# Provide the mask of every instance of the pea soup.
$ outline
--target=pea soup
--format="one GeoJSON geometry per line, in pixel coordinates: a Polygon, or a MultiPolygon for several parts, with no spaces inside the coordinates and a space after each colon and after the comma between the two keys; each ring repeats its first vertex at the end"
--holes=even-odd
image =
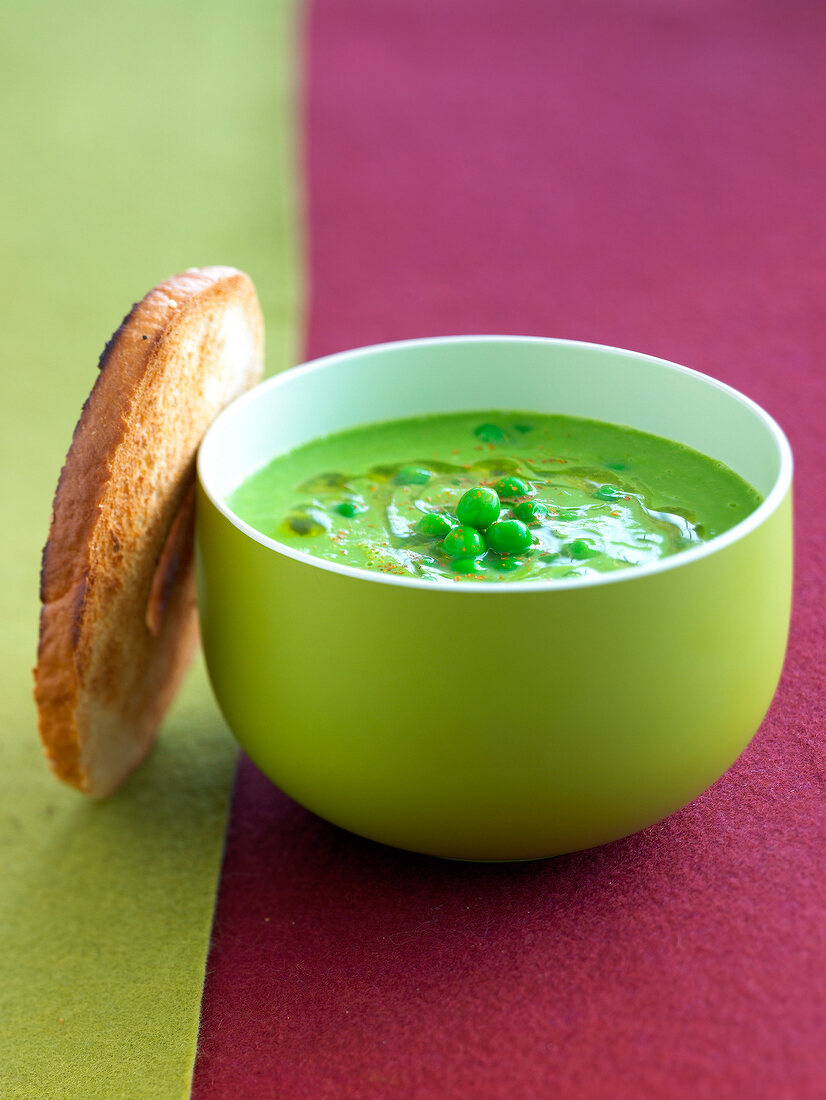
{"type": "Polygon", "coordinates": [[[762,498],[750,485],[721,463],[679,444],[625,427],[560,415],[490,411],[430,416],[372,424],[316,440],[278,457],[244,481],[227,502],[238,516],[266,536],[320,558],[371,571],[444,583],[472,580],[492,583],[584,577],[645,564],[691,548],[728,530],[754,510],[762,498]]]}

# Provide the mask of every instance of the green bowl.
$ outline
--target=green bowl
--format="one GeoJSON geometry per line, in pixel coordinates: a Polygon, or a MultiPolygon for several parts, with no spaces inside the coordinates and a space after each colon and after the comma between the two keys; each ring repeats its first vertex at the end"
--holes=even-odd
{"type": "Polygon", "coordinates": [[[791,579],[791,453],[783,433],[765,412],[740,393],[692,370],[644,355],[597,345],[537,338],[479,336],[407,341],[335,354],[272,378],[233,404],[213,424],[200,447],[196,550],[200,616],[208,670],[218,703],[239,743],[260,769],[295,800],[327,820],[366,837],[418,852],[471,860],[508,860],[544,857],[598,845],[634,832],[676,811],[716,780],[744,749],[765,715],[781,673],[788,631],[791,579]],[[588,578],[492,585],[472,581],[447,586],[371,573],[314,558],[257,533],[229,510],[224,500],[241,481],[276,455],[320,436],[366,423],[417,415],[498,408],[567,414],[618,423],[683,443],[726,463],[766,497],[755,512],[724,535],[658,563],[588,578]]]}

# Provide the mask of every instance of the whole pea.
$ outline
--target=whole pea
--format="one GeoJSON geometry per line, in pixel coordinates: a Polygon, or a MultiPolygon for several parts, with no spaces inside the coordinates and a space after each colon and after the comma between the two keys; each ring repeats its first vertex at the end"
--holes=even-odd
{"type": "Polygon", "coordinates": [[[420,518],[416,526],[417,531],[421,534],[428,536],[444,536],[452,529],[455,524],[450,517],[442,513],[427,513],[420,518]]]}
{"type": "Polygon", "coordinates": [[[500,512],[500,500],[496,492],[491,488],[476,486],[466,491],[461,498],[457,506],[457,517],[460,524],[481,530],[485,529],[497,520],[500,512]]]}
{"type": "Polygon", "coordinates": [[[404,485],[417,485],[426,484],[431,478],[431,471],[424,467],[412,465],[407,465],[398,470],[394,480],[397,484],[404,485]]]}
{"type": "Polygon", "coordinates": [[[452,529],[445,537],[442,544],[442,548],[447,555],[456,559],[481,557],[485,552],[487,548],[485,539],[476,529],[469,526],[459,526],[452,529]]]}
{"type": "Polygon", "coordinates": [[[489,548],[500,554],[518,554],[528,549],[532,542],[532,536],[526,525],[518,519],[508,519],[495,522],[486,532],[486,537],[489,548]]]}
{"type": "Polygon", "coordinates": [[[521,478],[514,476],[506,476],[497,480],[494,484],[494,488],[500,499],[505,500],[509,500],[522,498],[530,496],[534,494],[534,489],[528,482],[521,478]]]}
{"type": "Polygon", "coordinates": [[[530,500],[528,501],[522,501],[513,508],[514,517],[527,525],[539,525],[549,514],[549,508],[542,503],[530,500]]]}
{"type": "Polygon", "coordinates": [[[451,569],[455,572],[462,575],[470,575],[484,573],[484,567],[476,558],[468,557],[454,559],[451,564],[451,569]]]}

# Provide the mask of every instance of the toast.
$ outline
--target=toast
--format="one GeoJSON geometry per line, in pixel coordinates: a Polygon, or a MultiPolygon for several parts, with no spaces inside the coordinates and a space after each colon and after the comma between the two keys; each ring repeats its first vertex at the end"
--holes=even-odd
{"type": "Polygon", "coordinates": [[[94,797],[112,794],[150,749],[158,726],[198,644],[193,567],[195,456],[205,429],[228,402],[261,379],[263,371],[263,322],[254,286],[246,274],[226,266],[190,270],[158,285],[134,306],[103,350],[94,387],[84,406],[56,490],[49,533],[42,560],[40,629],[35,684],[39,729],[47,761],[59,779],[94,797]]]}

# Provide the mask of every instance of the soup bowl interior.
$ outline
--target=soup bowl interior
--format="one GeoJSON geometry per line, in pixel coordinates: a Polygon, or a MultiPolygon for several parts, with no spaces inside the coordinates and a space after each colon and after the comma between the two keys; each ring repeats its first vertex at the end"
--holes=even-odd
{"type": "Polygon", "coordinates": [[[581,343],[517,337],[463,337],[405,342],[341,353],[274,377],[235,403],[216,420],[200,448],[196,556],[202,632],[210,679],[228,723],[249,756],[288,794],[330,821],[374,839],[423,852],[464,859],[531,859],[590,846],[628,834],[678,809],[721,775],[754,735],[775,690],[785,648],[789,609],[791,455],[781,431],[765,412],[742,395],[694,371],[635,353],[581,343]],[[465,580],[454,585],[377,575],[317,559],[260,535],[232,513],[225,500],[243,480],[276,456],[311,440],[377,421],[477,409],[558,413],[612,422],[683,443],[730,466],[766,498],[751,516],[711,542],[656,563],[596,577],[495,585],[465,580]]]}
{"type": "Polygon", "coordinates": [[[779,479],[788,448],[777,426],[758,406],[730,388],[689,369],[632,352],[577,342],[515,337],[458,337],[387,344],[334,355],[277,376],[243,397],[212,427],[201,449],[198,469],[213,494],[222,498],[274,456],[321,437],[366,423],[450,412],[497,409],[555,413],[594,419],[635,428],[691,447],[728,465],[767,497],[779,479]]]}

